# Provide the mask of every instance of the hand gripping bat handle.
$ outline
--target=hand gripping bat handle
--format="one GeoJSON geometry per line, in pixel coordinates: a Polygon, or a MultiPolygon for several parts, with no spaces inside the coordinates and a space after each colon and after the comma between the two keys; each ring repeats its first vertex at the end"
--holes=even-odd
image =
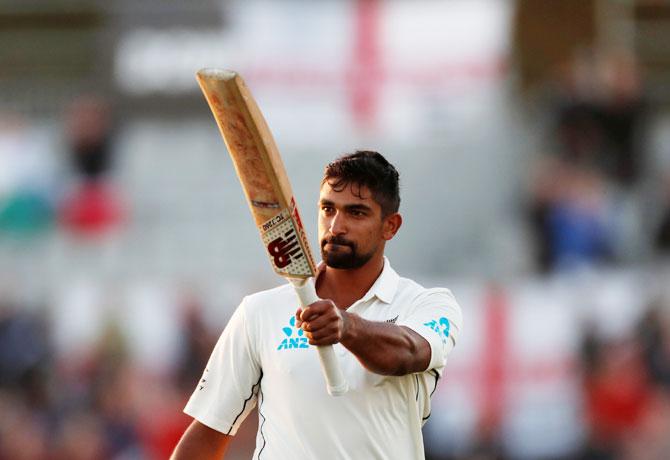
{"type": "MultiPolygon", "coordinates": [[[[317,347],[323,372],[327,383],[327,391],[332,396],[339,396],[345,394],[348,390],[348,385],[343,375],[332,345],[317,347]]],[[[305,280],[301,279],[292,279],[290,280],[294,287],[303,308],[314,302],[320,300],[317,295],[312,277],[305,280]]]]}

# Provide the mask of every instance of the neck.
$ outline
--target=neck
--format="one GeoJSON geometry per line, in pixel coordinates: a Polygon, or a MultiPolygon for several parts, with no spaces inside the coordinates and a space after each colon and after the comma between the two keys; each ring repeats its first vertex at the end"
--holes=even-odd
{"type": "Polygon", "coordinates": [[[337,269],[326,266],[324,270],[318,278],[316,284],[317,293],[320,298],[332,300],[340,309],[346,309],[362,297],[372,286],[382,272],[384,264],[383,255],[379,254],[370,259],[366,264],[361,267],[354,269],[337,269]]]}

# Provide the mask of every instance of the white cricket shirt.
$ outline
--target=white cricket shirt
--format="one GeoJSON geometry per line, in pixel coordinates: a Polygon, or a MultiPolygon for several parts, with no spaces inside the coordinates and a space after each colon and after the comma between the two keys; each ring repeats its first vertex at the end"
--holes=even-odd
{"type": "Polygon", "coordinates": [[[225,434],[234,435],[243,421],[256,404],[259,408],[259,426],[253,458],[263,460],[291,459],[424,459],[424,452],[421,428],[430,415],[430,398],[436,387],[449,352],[456,343],[462,324],[462,312],[450,291],[443,288],[426,289],[411,280],[399,277],[386,258],[382,273],[364,297],[347,309],[368,320],[390,322],[411,328],[430,342],[432,353],[430,364],[425,371],[399,377],[378,375],[365,370],[354,355],[340,344],[334,346],[350,388],[346,395],[338,397],[328,395],[317,352],[300,329],[296,329],[294,314],[300,303],[290,283],[245,297],[231,318],[217,343],[202,377],[183,411],[206,425],[225,434]]]}

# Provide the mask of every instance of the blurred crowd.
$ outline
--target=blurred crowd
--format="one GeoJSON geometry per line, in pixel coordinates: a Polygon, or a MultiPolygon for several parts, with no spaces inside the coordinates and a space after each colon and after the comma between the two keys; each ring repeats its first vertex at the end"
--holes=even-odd
{"type": "MultiPolygon", "coordinates": [[[[0,460],[159,459],[167,458],[190,420],[181,410],[199,379],[219,332],[206,322],[202,301],[193,293],[179,298],[178,348],[173,360],[156,367],[143,366],[134,354],[127,337],[113,314],[108,317],[101,333],[90,346],[63,353],[57,345],[43,309],[0,301],[0,460]]],[[[670,303],[667,298],[657,298],[624,335],[605,335],[587,320],[575,363],[569,367],[569,378],[578,381],[579,438],[564,455],[536,458],[598,460],[659,460],[667,458],[670,448],[670,303]]],[[[503,420],[511,416],[499,411],[497,416],[484,411],[478,414],[477,431],[459,452],[444,450],[432,436],[426,437],[426,455],[429,460],[461,460],[535,458],[521,455],[504,440],[503,420]]],[[[250,458],[254,445],[254,420],[251,416],[234,441],[231,458],[250,458]]],[[[450,382],[464,368],[451,366],[437,393],[455,391],[450,382]]],[[[434,434],[447,429],[436,415],[428,421],[434,434]]],[[[496,406],[498,411],[510,410],[502,400],[496,406]]],[[[433,411],[445,410],[437,403],[433,411]]],[[[550,438],[559,433],[545,433],[550,438]]]]}
{"type": "MultiPolygon", "coordinates": [[[[545,114],[543,151],[538,157],[529,185],[527,217],[532,233],[536,268],[540,273],[553,274],[611,267],[666,267],[670,250],[670,145],[654,145],[654,124],[660,113],[648,99],[641,70],[631,54],[590,49],[581,51],[559,69],[554,80],[547,85],[541,107],[545,114]]],[[[643,319],[631,328],[632,334],[605,339],[587,328],[583,338],[580,366],[586,432],[583,449],[577,457],[585,459],[662,459],[670,457],[670,303],[667,298],[658,298],[646,307],[643,319]]]]}
{"type": "Polygon", "coordinates": [[[110,320],[94,346],[69,355],[58,355],[43,316],[29,313],[19,305],[0,304],[0,460],[55,459],[69,460],[102,459],[166,459],[191,419],[180,412],[199,378],[217,336],[205,327],[198,302],[192,297],[182,304],[180,349],[175,363],[158,373],[141,367],[132,358],[122,332],[114,321],[110,320]]]}

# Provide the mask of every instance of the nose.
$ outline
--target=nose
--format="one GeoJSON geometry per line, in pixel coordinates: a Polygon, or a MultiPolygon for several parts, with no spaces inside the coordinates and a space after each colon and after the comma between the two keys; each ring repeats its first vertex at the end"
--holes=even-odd
{"type": "Polygon", "coordinates": [[[337,211],[330,221],[329,230],[332,235],[340,235],[345,234],[347,230],[345,221],[344,217],[342,213],[337,211]]]}

